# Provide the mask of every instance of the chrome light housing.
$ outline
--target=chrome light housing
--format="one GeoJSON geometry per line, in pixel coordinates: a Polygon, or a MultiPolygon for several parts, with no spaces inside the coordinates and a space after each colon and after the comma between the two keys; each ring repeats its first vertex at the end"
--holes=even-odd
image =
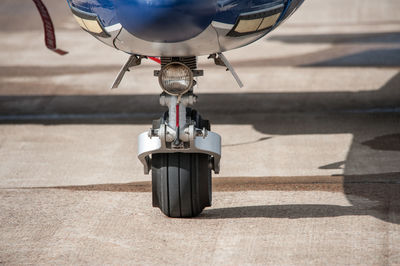
{"type": "Polygon", "coordinates": [[[159,73],[159,83],[162,89],[167,93],[171,95],[176,96],[182,95],[189,91],[193,84],[193,73],[191,69],[183,63],[177,62],[171,62],[163,67],[159,73]]]}

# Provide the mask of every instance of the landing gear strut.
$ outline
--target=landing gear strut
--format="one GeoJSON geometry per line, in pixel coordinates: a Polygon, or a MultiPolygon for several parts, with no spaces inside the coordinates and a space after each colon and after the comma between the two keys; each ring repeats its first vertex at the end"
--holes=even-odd
{"type": "Polygon", "coordinates": [[[160,84],[164,91],[160,96],[160,105],[168,107],[168,111],[160,119],[153,121],[152,129],[139,135],[138,142],[138,156],[144,167],[145,175],[152,171],[152,184],[153,206],[159,207],[164,214],[170,217],[193,217],[199,215],[205,207],[211,206],[212,191],[211,186],[211,170],[219,174],[221,151],[221,137],[210,130],[210,122],[201,118],[196,110],[189,108],[196,102],[197,98],[193,93],[193,88],[196,83],[192,77],[202,75],[202,71],[196,69],[196,57],[185,57],[183,58],[161,58],[162,66],[161,70],[154,73],[159,77],[160,84]]]}

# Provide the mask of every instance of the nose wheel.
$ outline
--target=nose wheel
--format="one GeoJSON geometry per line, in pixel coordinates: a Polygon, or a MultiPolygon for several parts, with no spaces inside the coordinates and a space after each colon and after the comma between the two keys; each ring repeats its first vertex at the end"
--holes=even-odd
{"type": "Polygon", "coordinates": [[[139,153],[139,158],[144,166],[145,173],[152,171],[152,196],[153,206],[159,208],[166,216],[178,218],[194,217],[200,214],[205,207],[211,206],[212,198],[212,169],[215,173],[219,173],[219,162],[221,154],[221,139],[219,135],[210,130],[210,124],[208,120],[203,120],[196,111],[186,107],[186,120],[191,122],[183,129],[181,129],[181,134],[177,134],[169,127],[171,115],[167,112],[163,117],[158,120],[153,121],[153,126],[149,132],[145,132],[139,135],[139,141],[138,145],[139,153]],[[180,138],[180,144],[174,147],[178,135],[180,138]]]}
{"type": "MultiPolygon", "coordinates": [[[[158,207],[167,216],[177,218],[194,217],[200,214],[205,207],[211,206],[212,198],[212,156],[200,153],[181,153],[167,153],[153,154],[151,159],[152,173],[152,189],[153,207],[158,207]]],[[[200,128],[210,130],[210,124],[208,120],[204,120],[198,115],[197,111],[186,108],[187,115],[187,119],[189,119],[200,128]]],[[[168,112],[161,120],[153,122],[153,127],[164,121],[164,119],[168,119],[168,112]]]]}
{"type": "MultiPolygon", "coordinates": [[[[161,148],[157,151],[152,151],[151,160],[148,156],[144,161],[151,165],[152,179],[152,185],[153,207],[158,207],[167,216],[177,218],[183,218],[194,217],[200,214],[205,207],[211,206],[212,196],[212,169],[215,171],[214,162],[214,156],[210,155],[212,151],[200,150],[201,146],[196,146],[192,140],[192,149],[190,146],[190,141],[182,143],[181,147],[172,148],[171,146],[174,142],[172,137],[169,144],[167,139],[166,147],[161,148]]],[[[200,134],[199,128],[204,128],[200,132],[208,131],[207,136],[197,136],[199,141],[203,140],[208,144],[218,144],[220,141],[215,142],[216,139],[220,140],[218,135],[210,131],[210,124],[208,120],[203,120],[196,110],[186,108],[186,120],[190,122],[191,126],[196,126],[196,131],[200,134]],[[210,143],[210,139],[215,141],[210,143]]],[[[168,111],[163,117],[158,120],[153,121],[153,127],[150,132],[156,135],[160,133],[162,127],[170,123],[168,111]]],[[[150,139],[157,141],[161,139],[154,136],[150,139]]],[[[179,136],[184,139],[186,136],[179,136]]],[[[218,159],[218,154],[214,154],[218,159]]]]}

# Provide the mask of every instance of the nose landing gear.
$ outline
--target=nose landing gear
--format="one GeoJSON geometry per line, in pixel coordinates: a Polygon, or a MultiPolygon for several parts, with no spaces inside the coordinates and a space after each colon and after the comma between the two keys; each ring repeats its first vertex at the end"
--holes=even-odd
{"type": "MultiPolygon", "coordinates": [[[[188,107],[195,103],[197,98],[193,93],[194,82],[190,82],[190,89],[182,88],[182,94],[174,94],[181,84],[178,78],[183,73],[178,71],[178,75],[171,74],[173,77],[172,82],[177,82],[178,87],[174,87],[173,94],[164,89],[165,92],[160,95],[160,105],[167,106],[169,110],[160,119],[153,121],[152,129],[139,135],[138,142],[138,157],[144,167],[145,175],[152,171],[152,185],[153,207],[159,207],[164,214],[170,217],[193,217],[199,215],[205,207],[211,206],[212,192],[211,184],[212,180],[211,173],[212,169],[218,175],[221,152],[221,137],[210,130],[210,123],[199,115],[197,111],[188,107]]],[[[180,65],[188,62],[188,58],[174,58],[167,64],[162,66],[161,71],[155,71],[159,76],[167,66],[177,61],[180,65]]],[[[189,67],[192,73],[203,73],[195,69],[196,67],[190,59],[191,63],[189,67]]]]}

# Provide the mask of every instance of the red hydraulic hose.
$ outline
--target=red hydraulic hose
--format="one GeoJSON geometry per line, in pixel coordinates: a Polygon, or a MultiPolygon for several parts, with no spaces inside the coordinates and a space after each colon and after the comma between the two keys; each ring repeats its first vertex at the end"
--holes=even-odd
{"type": "Polygon", "coordinates": [[[161,60],[159,58],[155,57],[147,57],[150,59],[159,64],[161,64],[161,60]]]}
{"type": "Polygon", "coordinates": [[[180,127],[179,121],[180,117],[179,116],[179,104],[177,104],[176,107],[176,127],[178,131],[179,129],[179,125],[180,127]]]}

